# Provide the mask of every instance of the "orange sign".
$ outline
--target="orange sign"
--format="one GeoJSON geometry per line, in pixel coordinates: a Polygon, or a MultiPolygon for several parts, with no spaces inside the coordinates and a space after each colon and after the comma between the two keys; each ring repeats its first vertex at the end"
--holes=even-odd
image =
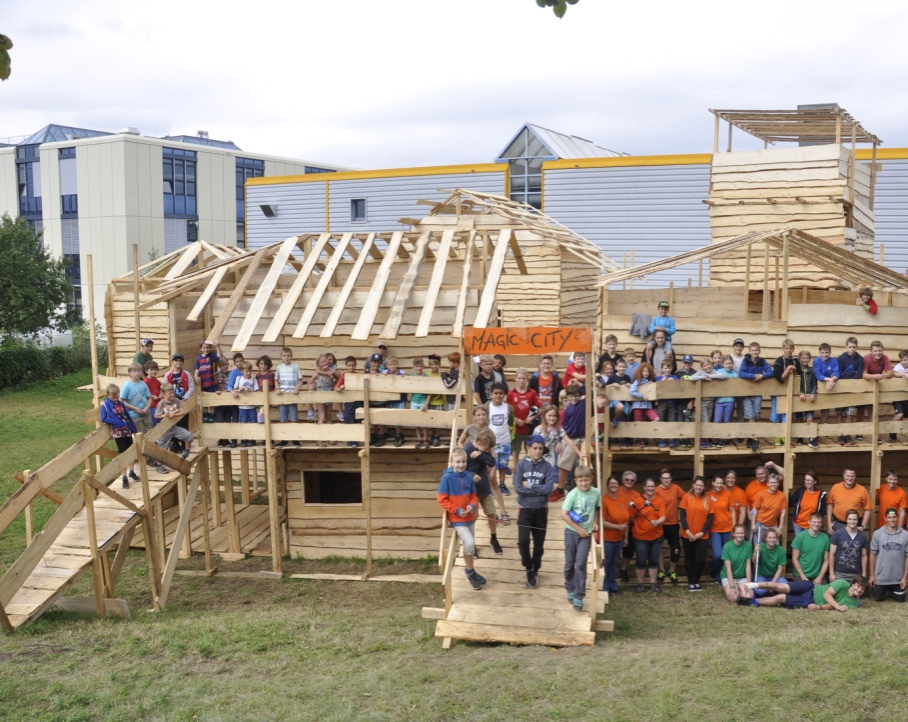
{"type": "Polygon", "coordinates": [[[528,327],[482,328],[465,327],[464,342],[466,354],[492,354],[496,353],[524,355],[534,355],[548,353],[592,352],[591,333],[590,328],[528,327]]]}

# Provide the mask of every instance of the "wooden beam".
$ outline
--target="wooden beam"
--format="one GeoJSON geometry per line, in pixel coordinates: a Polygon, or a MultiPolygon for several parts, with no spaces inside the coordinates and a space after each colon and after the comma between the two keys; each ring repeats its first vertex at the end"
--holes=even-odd
{"type": "Polygon", "coordinates": [[[343,312],[346,308],[348,300],[355,287],[358,278],[373,247],[376,233],[370,232],[363,244],[362,249],[348,274],[347,279],[331,312],[323,327],[320,336],[324,338],[331,338],[343,312]]]}
{"type": "Polygon", "coordinates": [[[379,303],[383,293],[403,237],[403,231],[397,231],[393,233],[384,257],[375,276],[373,283],[363,307],[358,321],[350,337],[356,340],[368,340],[372,332],[372,327],[379,310],[379,303]]]}
{"type": "Polygon", "coordinates": [[[270,536],[271,534],[272,571],[276,573],[282,573],[282,562],[280,544],[280,513],[278,508],[277,489],[277,475],[275,455],[272,449],[272,426],[270,418],[271,402],[269,385],[267,381],[263,383],[264,400],[265,436],[266,441],[265,460],[266,482],[268,497],[270,536]]]}
{"type": "Polygon", "coordinates": [[[209,333],[209,340],[217,344],[239,302],[243,297],[247,289],[264,258],[267,248],[262,248],[254,254],[249,261],[243,276],[241,280],[235,287],[226,305],[209,333]]]}
{"type": "Polygon", "coordinates": [[[452,337],[457,338],[462,338],[468,292],[469,292],[472,263],[475,245],[476,231],[470,231],[466,245],[464,263],[463,267],[460,290],[455,311],[455,315],[454,322],[452,326],[452,337]]]}
{"type": "Polygon", "coordinates": [[[92,487],[99,492],[137,514],[144,516],[146,512],[107,486],[100,484],[94,476],[88,472],[85,472],[85,481],[92,487]]]}
{"type": "Polygon", "coordinates": [[[350,245],[352,233],[345,233],[338,244],[319,281],[311,296],[293,333],[293,338],[304,338],[316,313],[326,291],[332,282],[336,271],[343,258],[343,254],[350,245]]]}
{"type": "Polygon", "coordinates": [[[428,247],[428,242],[431,235],[431,231],[425,231],[419,237],[415,249],[411,255],[409,265],[399,285],[393,301],[386,321],[380,334],[380,338],[388,340],[396,339],[403,319],[403,315],[417,279],[428,247]]]}
{"type": "Polygon", "coordinates": [[[197,242],[186,246],[183,252],[168,272],[164,277],[166,281],[172,281],[176,279],[185,271],[189,268],[196,259],[200,245],[197,242]]]}
{"type": "Polygon", "coordinates": [[[186,318],[190,321],[196,321],[202,313],[209,308],[209,301],[220,286],[230,267],[225,265],[217,269],[203,292],[199,297],[195,305],[186,318]]]}
{"type": "Polygon", "coordinates": [[[84,472],[81,481],[83,485],[85,500],[86,517],[90,551],[92,559],[93,585],[95,596],[95,607],[97,616],[104,616],[105,612],[104,601],[104,580],[98,544],[96,521],[94,510],[94,504],[95,494],[87,480],[87,472],[84,472]]]}
{"type": "Polygon", "coordinates": [[[193,509],[195,498],[199,488],[201,472],[197,467],[187,493],[186,502],[181,512],[173,540],[170,553],[167,559],[163,572],[159,602],[160,608],[163,609],[166,605],[177,561],[179,557],[180,541],[188,528],[193,509]]]}
{"type": "Polygon", "coordinates": [[[363,406],[364,418],[364,447],[359,453],[361,464],[361,493],[366,525],[366,567],[365,578],[368,579],[372,575],[373,557],[373,539],[371,482],[370,471],[371,421],[369,388],[370,380],[366,377],[363,384],[364,394],[363,406]]]}
{"type": "Polygon", "coordinates": [[[440,288],[443,282],[449,253],[455,233],[455,229],[448,229],[443,232],[427,292],[415,335],[417,337],[427,337],[431,326],[431,321],[440,288]]]}
{"type": "Polygon", "coordinates": [[[503,268],[512,229],[507,228],[502,230],[497,242],[484,286],[476,318],[473,325],[477,327],[484,327],[488,325],[496,295],[498,285],[503,268]]]}

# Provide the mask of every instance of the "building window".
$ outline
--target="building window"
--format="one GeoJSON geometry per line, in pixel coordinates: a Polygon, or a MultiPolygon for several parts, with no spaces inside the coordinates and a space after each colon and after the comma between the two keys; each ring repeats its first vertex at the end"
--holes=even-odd
{"type": "Polygon", "coordinates": [[[555,158],[538,137],[525,127],[504,152],[500,158],[508,160],[510,183],[509,197],[513,200],[523,202],[537,209],[542,209],[542,167],[544,162],[555,158]]]}
{"type": "Polygon", "coordinates": [[[78,198],[77,194],[69,194],[61,196],[62,208],[62,216],[66,217],[78,215],[78,198]]]}
{"type": "Polygon", "coordinates": [[[350,204],[350,220],[353,222],[365,222],[367,219],[367,212],[366,199],[351,199],[350,204]]]}
{"type": "Polygon", "coordinates": [[[41,218],[43,212],[39,153],[37,145],[16,147],[16,157],[19,203],[19,215],[28,220],[37,220],[41,218]]]}
{"type": "Polygon", "coordinates": [[[82,306],[81,289],[81,273],[80,254],[78,253],[64,253],[63,257],[68,263],[66,270],[66,274],[72,284],[72,294],[68,300],[66,305],[69,310],[81,310],[82,306]]]}
{"type": "Polygon", "coordinates": [[[196,187],[196,152],[167,148],[163,148],[163,188],[165,217],[174,217],[197,218],[196,187]]]}
{"type": "Polygon", "coordinates": [[[308,166],[304,166],[304,174],[325,173],[330,173],[337,172],[333,169],[330,169],[308,166]]]}
{"type": "Polygon", "coordinates": [[[309,504],[362,504],[362,477],[360,472],[356,472],[320,470],[304,470],[303,475],[303,502],[309,504]]]}
{"type": "Polygon", "coordinates": [[[244,192],[246,180],[250,178],[264,177],[264,161],[255,159],[242,158],[236,157],[236,215],[237,221],[242,221],[244,217],[244,192]]]}

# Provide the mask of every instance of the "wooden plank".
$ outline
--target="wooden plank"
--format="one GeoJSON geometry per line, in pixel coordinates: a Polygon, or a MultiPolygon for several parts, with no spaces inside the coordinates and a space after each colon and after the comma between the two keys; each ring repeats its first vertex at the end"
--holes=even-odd
{"type": "MultiPolygon", "coordinates": [[[[371,421],[375,424],[390,426],[398,426],[410,428],[433,428],[444,429],[451,428],[455,418],[454,412],[429,410],[424,411],[386,409],[378,408],[371,411],[371,421]]],[[[461,429],[466,426],[466,415],[462,410],[458,416],[458,425],[461,429]]],[[[356,418],[364,418],[363,409],[357,409],[356,418]]]]}
{"type": "MultiPolygon", "coordinates": [[[[306,333],[327,289],[334,279],[334,274],[343,258],[343,254],[350,244],[352,233],[345,233],[342,237],[321,276],[318,284],[311,296],[297,326],[292,335],[296,338],[304,338],[306,333]]],[[[264,340],[268,340],[267,333],[264,340]]]]}
{"type": "MultiPolygon", "coordinates": [[[[186,501],[177,526],[172,547],[162,574],[161,591],[159,598],[159,606],[163,609],[166,604],[178,558],[182,538],[185,534],[192,512],[192,508],[200,485],[201,473],[198,467],[193,475],[187,494],[186,501]]],[[[163,546],[163,537],[161,542],[163,546]]]]}
{"type": "Polygon", "coordinates": [[[361,315],[350,337],[357,340],[366,340],[370,337],[373,323],[378,311],[378,302],[385,288],[393,265],[402,241],[403,231],[397,231],[392,234],[390,242],[375,277],[365,304],[363,305],[361,315]]]}
{"type": "Polygon", "coordinates": [[[425,231],[419,237],[414,251],[411,255],[409,265],[399,285],[386,322],[380,334],[380,338],[388,340],[396,339],[402,323],[404,311],[405,311],[423,262],[431,235],[430,231],[425,231]]]}
{"type": "Polygon", "coordinates": [[[591,631],[577,632],[564,632],[498,625],[491,626],[443,620],[438,622],[435,634],[437,638],[448,638],[487,642],[503,642],[517,644],[556,646],[592,646],[595,642],[595,633],[591,631]]]}
{"type": "MultiPolygon", "coordinates": [[[[218,342],[232,316],[237,305],[244,296],[246,290],[253,279],[269,248],[265,247],[258,250],[248,261],[248,265],[244,262],[246,269],[240,281],[235,287],[226,305],[219,315],[214,325],[208,334],[208,339],[214,343],[218,342]]],[[[235,270],[239,267],[235,264],[230,267],[235,270]]]]}
{"type": "Polygon", "coordinates": [[[216,270],[205,289],[198,299],[195,305],[186,318],[190,321],[197,321],[204,310],[206,309],[211,298],[219,288],[226,274],[231,269],[227,266],[222,266],[216,270]]]}
{"type": "Polygon", "coordinates": [[[372,232],[367,237],[363,244],[362,249],[353,266],[348,273],[347,279],[333,308],[321,331],[320,336],[324,338],[331,338],[343,312],[347,306],[347,302],[355,286],[367,258],[372,250],[376,233],[372,232]]]}
{"type": "Polygon", "coordinates": [[[443,282],[447,263],[455,232],[454,228],[443,231],[431,278],[415,335],[419,337],[428,336],[432,317],[439,291],[443,282]]]}
{"type": "MultiPolygon", "coordinates": [[[[262,339],[263,343],[274,343],[282,333],[284,325],[302,293],[323,251],[331,238],[331,233],[322,233],[314,247],[307,254],[303,265],[283,299],[282,303],[264,334],[262,339]]],[[[323,273],[322,281],[330,281],[331,275],[323,273]]],[[[339,260],[340,256],[336,254],[332,262],[339,260]]],[[[350,234],[344,235],[348,243],[350,234]]],[[[314,307],[318,306],[317,300],[314,307]]]]}
{"type": "Polygon", "coordinates": [[[512,230],[507,228],[502,230],[499,236],[483,288],[483,293],[477,313],[473,323],[473,327],[487,327],[489,322],[506,256],[512,230]]]}
{"type": "MultiPolygon", "coordinates": [[[[94,598],[80,597],[62,597],[54,602],[51,608],[57,610],[78,613],[96,613],[94,598]]],[[[131,619],[131,614],[129,609],[127,600],[121,599],[103,598],[104,614],[107,616],[114,616],[126,619],[131,619]]]]}
{"type": "Polygon", "coordinates": [[[198,242],[188,245],[165,276],[163,277],[167,281],[171,281],[176,279],[185,271],[190,267],[197,257],[199,246],[198,242]]]}

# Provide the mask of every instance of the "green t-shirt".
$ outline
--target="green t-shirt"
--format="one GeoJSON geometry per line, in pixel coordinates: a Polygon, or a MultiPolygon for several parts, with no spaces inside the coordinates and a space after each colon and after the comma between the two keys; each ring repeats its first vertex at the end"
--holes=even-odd
{"type": "Polygon", "coordinates": [[[758,570],[757,572],[758,576],[764,576],[772,579],[775,575],[779,565],[783,565],[783,576],[784,574],[784,567],[787,561],[786,549],[778,544],[772,550],[764,545],[761,545],[758,570]]]}
{"type": "MultiPolygon", "coordinates": [[[[822,605],[827,603],[824,597],[825,592],[830,588],[834,588],[835,592],[834,598],[838,604],[851,608],[857,608],[858,604],[857,598],[849,596],[849,590],[852,583],[845,579],[839,579],[827,585],[818,585],[814,587],[814,604],[822,605]]],[[[803,532],[799,537],[805,535],[803,532]]]]}
{"type": "MultiPolygon", "coordinates": [[[[734,579],[742,579],[746,577],[746,565],[748,560],[752,558],[753,552],[753,548],[750,542],[744,541],[739,545],[736,545],[734,541],[730,540],[723,547],[721,558],[723,562],[730,561],[732,572],[734,579]]],[[[726,572],[724,562],[720,574],[720,578],[726,578],[726,572]]]]}
{"type": "MultiPolygon", "coordinates": [[[[574,511],[578,513],[583,517],[583,521],[578,523],[588,532],[592,534],[593,526],[597,520],[596,509],[601,504],[601,495],[599,491],[593,488],[586,492],[582,492],[579,488],[574,488],[566,496],[562,505],[562,509],[569,512],[574,511]]],[[[570,526],[566,525],[567,528],[574,531],[570,526]]]]}
{"type": "Polygon", "coordinates": [[[818,576],[822,568],[824,556],[830,547],[829,537],[824,532],[819,532],[815,538],[805,531],[797,536],[792,543],[792,548],[800,551],[799,563],[806,577],[812,580],[818,576]]]}

